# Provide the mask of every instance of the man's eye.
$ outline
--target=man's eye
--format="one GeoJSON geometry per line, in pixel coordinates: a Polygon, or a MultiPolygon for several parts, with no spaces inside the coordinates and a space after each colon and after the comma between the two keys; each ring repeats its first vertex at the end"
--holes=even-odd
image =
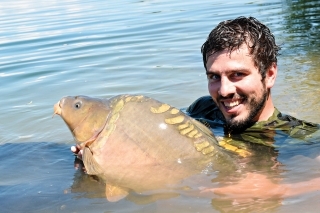
{"type": "Polygon", "coordinates": [[[239,72],[237,72],[232,75],[235,77],[240,77],[244,76],[244,74],[239,72]]]}
{"type": "Polygon", "coordinates": [[[220,76],[218,75],[212,74],[208,74],[210,75],[207,75],[208,80],[211,81],[216,81],[220,79],[220,76]]]}

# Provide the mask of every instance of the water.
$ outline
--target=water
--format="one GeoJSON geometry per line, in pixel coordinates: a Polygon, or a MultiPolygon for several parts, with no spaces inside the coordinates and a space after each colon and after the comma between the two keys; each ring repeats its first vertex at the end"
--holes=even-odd
{"type": "MultiPolygon", "coordinates": [[[[319,98],[319,50],[320,6],[317,0],[302,1],[284,0],[258,1],[170,1],[166,0],[148,1],[136,1],[128,0],[114,1],[84,0],[46,1],[23,0],[11,1],[3,0],[0,5],[0,92],[1,102],[0,131],[1,159],[2,165],[0,169],[0,205],[8,212],[85,212],[89,210],[93,212],[163,212],[201,212],[228,211],[215,208],[212,199],[184,195],[177,199],[169,199],[142,206],[126,200],[115,203],[108,203],[102,198],[86,197],[84,192],[72,192],[72,186],[76,183],[84,184],[94,182],[73,169],[73,158],[67,148],[75,142],[62,120],[58,117],[52,118],[53,106],[62,96],[83,94],[102,98],[124,93],[147,95],[180,108],[186,107],[197,98],[208,93],[206,87],[206,77],[203,68],[200,47],[213,27],[222,20],[251,15],[268,25],[275,35],[278,43],[282,44],[282,50],[279,59],[279,75],[272,93],[276,105],[279,110],[305,120],[320,123],[319,98]]],[[[279,212],[300,211],[310,211],[317,210],[319,194],[311,194],[284,200],[276,206],[275,211],[279,212]]],[[[298,160],[289,165],[293,172],[303,179],[305,170],[317,168],[317,161],[313,161],[302,170],[298,160]]],[[[90,187],[98,187],[94,184],[88,184],[87,193],[90,187]]]]}

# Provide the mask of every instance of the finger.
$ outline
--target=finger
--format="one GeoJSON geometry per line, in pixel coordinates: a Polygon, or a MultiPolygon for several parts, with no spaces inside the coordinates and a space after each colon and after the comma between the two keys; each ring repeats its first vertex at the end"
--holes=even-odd
{"type": "Polygon", "coordinates": [[[75,154],[77,154],[79,151],[79,149],[75,146],[71,146],[71,151],[75,154]]]}
{"type": "Polygon", "coordinates": [[[79,150],[77,154],[77,158],[81,160],[82,160],[83,150],[79,150]]]}
{"type": "Polygon", "coordinates": [[[79,169],[80,165],[77,163],[74,164],[74,169],[77,170],[79,169]]]}

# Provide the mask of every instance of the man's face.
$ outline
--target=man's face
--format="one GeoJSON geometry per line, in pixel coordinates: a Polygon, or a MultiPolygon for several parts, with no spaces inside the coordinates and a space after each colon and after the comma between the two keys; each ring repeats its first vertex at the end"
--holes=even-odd
{"type": "Polygon", "coordinates": [[[211,96],[216,103],[226,119],[228,128],[235,132],[237,131],[241,131],[260,119],[259,117],[265,105],[268,95],[268,88],[266,87],[265,78],[264,81],[257,67],[255,67],[253,59],[249,52],[247,45],[243,45],[238,49],[231,52],[231,53],[227,50],[220,51],[209,56],[206,66],[207,68],[208,88],[211,96]]]}

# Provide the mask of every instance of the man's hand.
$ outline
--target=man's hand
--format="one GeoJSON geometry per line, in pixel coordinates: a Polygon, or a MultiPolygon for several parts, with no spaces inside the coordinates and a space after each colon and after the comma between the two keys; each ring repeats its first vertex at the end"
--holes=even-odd
{"type": "Polygon", "coordinates": [[[86,172],[85,167],[82,161],[82,158],[83,150],[81,150],[79,145],[75,145],[77,146],[71,146],[71,150],[76,157],[75,161],[74,162],[74,167],[77,171],[80,168],[81,169],[85,172],[86,172]]]}
{"type": "Polygon", "coordinates": [[[71,150],[74,154],[75,156],[81,160],[82,160],[82,158],[83,150],[81,150],[79,145],[75,145],[77,146],[71,146],[71,150]]]}

